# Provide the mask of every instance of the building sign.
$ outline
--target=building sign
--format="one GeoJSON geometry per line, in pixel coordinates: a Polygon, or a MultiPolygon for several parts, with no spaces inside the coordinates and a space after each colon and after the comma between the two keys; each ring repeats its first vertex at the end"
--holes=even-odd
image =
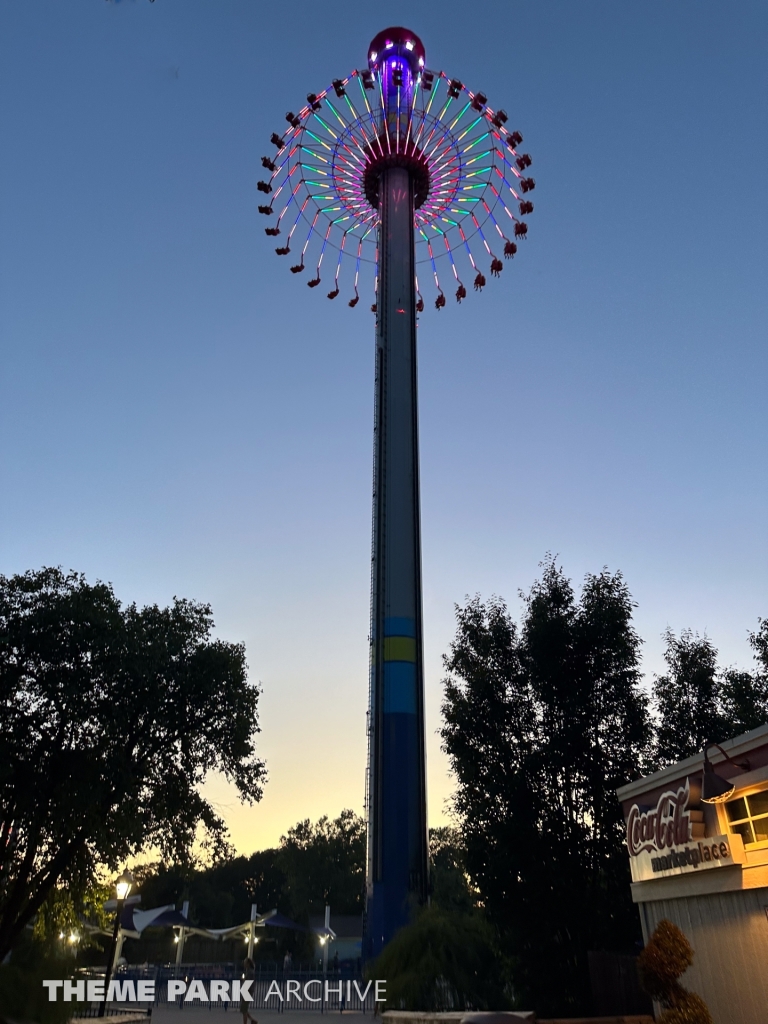
{"type": "Polygon", "coordinates": [[[691,814],[689,809],[690,793],[689,779],[684,786],[675,791],[666,791],[659,799],[655,809],[650,808],[643,810],[636,803],[631,807],[627,822],[627,844],[631,858],[639,856],[642,852],[659,851],[689,842],[693,837],[691,826],[691,814]]]}
{"type": "Polygon", "coordinates": [[[630,859],[632,881],[637,882],[686,874],[702,869],[727,867],[741,864],[744,860],[743,841],[739,835],[734,835],[711,837],[679,846],[674,846],[663,853],[643,851],[630,859]]]}
{"type": "Polygon", "coordinates": [[[684,786],[663,793],[655,807],[643,808],[636,803],[631,807],[627,821],[627,841],[633,882],[685,874],[704,868],[726,867],[744,863],[743,841],[738,834],[705,838],[704,813],[692,804],[689,779],[684,786]]]}

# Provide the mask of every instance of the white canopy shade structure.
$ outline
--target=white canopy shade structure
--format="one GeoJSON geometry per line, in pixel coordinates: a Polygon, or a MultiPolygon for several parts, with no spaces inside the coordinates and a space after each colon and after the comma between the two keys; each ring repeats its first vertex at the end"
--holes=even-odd
{"type": "MultiPolygon", "coordinates": [[[[254,930],[267,926],[312,932],[318,935],[325,948],[326,960],[328,943],[337,937],[329,925],[327,912],[324,928],[308,928],[293,921],[275,909],[258,916],[256,904],[252,905],[250,921],[224,928],[207,928],[192,925],[188,918],[189,902],[185,901],[181,911],[176,910],[174,903],[146,910],[140,910],[136,904],[126,902],[121,916],[115,962],[119,960],[125,938],[140,939],[143,932],[147,927],[172,927],[176,932],[176,966],[182,963],[185,940],[191,935],[197,935],[216,940],[242,938],[248,942],[248,957],[252,959],[254,943],[258,942],[254,930]]],[[[89,928],[91,932],[101,932],[101,929],[89,928]]]]}

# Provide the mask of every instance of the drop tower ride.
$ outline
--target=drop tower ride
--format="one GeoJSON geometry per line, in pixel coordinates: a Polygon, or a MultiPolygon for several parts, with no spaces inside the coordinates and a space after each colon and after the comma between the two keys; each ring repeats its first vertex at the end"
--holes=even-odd
{"type": "Polygon", "coordinates": [[[281,258],[293,253],[292,274],[314,273],[305,283],[312,289],[329,279],[328,300],[339,297],[343,267],[355,267],[349,308],[358,306],[368,267],[373,278],[372,312],[376,315],[374,461],[367,792],[368,841],[364,957],[374,958],[427,898],[428,884],[417,376],[417,317],[425,308],[418,275],[434,283],[434,307],[439,311],[447,305],[438,265],[454,284],[458,304],[468,297],[459,269],[469,270],[476,293],[486,286],[485,266],[497,278],[527,233],[534,179],[526,176],[532,158],[518,151],[522,134],[507,129],[507,112],[491,108],[484,93],[473,93],[460,80],[427,68],[424,45],[412,31],[396,26],[378,34],[369,47],[367,68],[335,81],[321,93],[308,93],[306,105],[285,114],[288,130],[270,137],[278,152],[261,160],[271,175],[257,186],[268,199],[257,209],[272,220],[265,233],[279,240],[275,251],[281,258]]]}
{"type": "Polygon", "coordinates": [[[379,207],[379,276],[377,300],[372,579],[370,650],[367,907],[365,932],[366,954],[375,957],[398,928],[406,924],[415,905],[425,902],[428,884],[419,468],[414,219],[416,207],[429,191],[429,169],[420,150],[411,151],[397,141],[407,137],[415,83],[426,60],[422,42],[409,30],[394,28],[379,34],[369,48],[369,66],[381,83],[384,120],[382,154],[370,165],[368,195],[379,207]]]}

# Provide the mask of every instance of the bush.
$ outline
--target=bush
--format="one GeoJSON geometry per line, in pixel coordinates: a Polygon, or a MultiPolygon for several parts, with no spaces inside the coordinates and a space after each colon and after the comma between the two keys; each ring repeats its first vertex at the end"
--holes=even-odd
{"type": "Polygon", "coordinates": [[[432,905],[422,910],[414,922],[397,933],[376,961],[372,975],[387,981],[387,1009],[425,1010],[506,1009],[510,1002],[504,993],[504,963],[497,950],[492,929],[478,911],[459,913],[432,905]]]}
{"type": "Polygon", "coordinates": [[[34,1024],[63,1024],[71,1018],[78,1006],[83,1005],[75,1002],[49,1001],[47,989],[42,986],[43,979],[64,978],[61,961],[42,960],[35,964],[13,964],[0,966],[0,1024],[5,1024],[6,1017],[13,1021],[34,1024]]]}
{"type": "Polygon", "coordinates": [[[680,984],[678,979],[693,962],[693,949],[682,931],[670,921],[663,919],[658,925],[645,948],[637,959],[642,987],[655,1000],[661,1003],[664,1010],[657,1024],[713,1024],[712,1018],[703,999],[680,984]]]}

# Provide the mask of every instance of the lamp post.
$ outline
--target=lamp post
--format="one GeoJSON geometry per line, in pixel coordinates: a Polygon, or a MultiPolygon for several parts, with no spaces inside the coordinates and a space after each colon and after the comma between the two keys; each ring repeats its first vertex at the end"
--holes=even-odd
{"type": "Polygon", "coordinates": [[[324,935],[321,939],[321,943],[323,956],[323,976],[326,977],[328,968],[328,957],[330,930],[330,906],[325,906],[324,935]]]}
{"type": "MultiPolygon", "coordinates": [[[[179,976],[181,965],[183,961],[183,957],[184,947],[187,935],[187,929],[183,926],[181,926],[178,934],[175,939],[177,946],[175,960],[175,977],[179,976]]],[[[190,902],[188,900],[183,902],[182,909],[182,916],[188,920],[190,902]]]]}
{"type": "Polygon", "coordinates": [[[254,944],[259,941],[255,936],[256,921],[258,916],[257,905],[252,903],[248,937],[248,949],[247,956],[249,960],[253,960],[254,944]]]}
{"type": "Polygon", "coordinates": [[[105,1016],[109,987],[114,967],[114,961],[118,938],[121,916],[125,901],[130,893],[134,881],[132,873],[126,868],[116,881],[115,886],[117,899],[117,903],[114,928],[110,948],[105,979],[104,994],[97,1017],[101,1018],[105,1016]]]}
{"type": "Polygon", "coordinates": [[[733,760],[719,744],[714,742],[708,742],[704,748],[704,759],[701,801],[712,804],[724,802],[735,792],[735,786],[731,781],[727,780],[716,774],[708,757],[708,751],[713,747],[717,747],[727,761],[744,771],[749,771],[751,765],[747,759],[739,762],[733,760]]]}

